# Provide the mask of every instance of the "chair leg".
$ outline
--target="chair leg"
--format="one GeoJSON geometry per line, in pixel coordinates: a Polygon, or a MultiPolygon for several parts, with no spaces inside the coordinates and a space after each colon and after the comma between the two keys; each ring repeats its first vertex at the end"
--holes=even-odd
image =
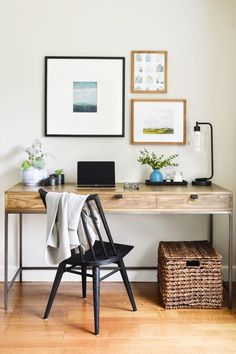
{"type": "Polygon", "coordinates": [[[86,298],[86,287],[87,283],[86,285],[87,281],[86,272],[87,271],[86,266],[81,266],[82,278],[82,294],[84,301],[86,298]]]}
{"type": "Polygon", "coordinates": [[[133,294],[132,290],[128,277],[124,263],[123,259],[122,259],[116,263],[120,266],[120,272],[125,286],[133,309],[133,311],[137,311],[137,309],[133,294]]]}
{"type": "Polygon", "coordinates": [[[95,335],[98,335],[99,333],[99,321],[100,303],[100,268],[98,267],[93,267],[93,292],[94,310],[94,321],[95,335]]]}
{"type": "Polygon", "coordinates": [[[58,267],[57,271],[53,284],[49,297],[46,309],[44,315],[44,319],[47,319],[49,315],[51,308],[57,292],[62,277],[66,266],[66,264],[62,263],[60,263],[58,267]]]}

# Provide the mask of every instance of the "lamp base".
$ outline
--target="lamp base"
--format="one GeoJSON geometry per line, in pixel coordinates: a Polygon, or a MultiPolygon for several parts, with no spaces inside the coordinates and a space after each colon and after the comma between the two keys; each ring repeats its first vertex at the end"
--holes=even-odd
{"type": "Polygon", "coordinates": [[[209,180],[204,178],[200,179],[202,178],[199,178],[195,179],[193,182],[192,180],[192,185],[199,186],[209,186],[213,183],[209,180]]]}

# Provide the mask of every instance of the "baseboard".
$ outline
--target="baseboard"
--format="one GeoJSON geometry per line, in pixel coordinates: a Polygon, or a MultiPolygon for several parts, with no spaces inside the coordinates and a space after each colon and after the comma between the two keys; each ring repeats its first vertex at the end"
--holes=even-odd
{"type": "MultiPolygon", "coordinates": [[[[132,269],[128,271],[128,275],[131,282],[157,282],[157,271],[154,269],[148,269],[144,270],[140,269],[136,270],[132,269]]],[[[54,278],[55,272],[54,270],[24,270],[23,275],[23,281],[32,281],[36,282],[40,281],[50,281],[54,278]]],[[[80,277],[76,275],[66,273],[63,278],[63,281],[80,281],[80,277]]],[[[108,281],[121,281],[121,277],[118,272],[113,275],[106,280],[108,281]]],[[[228,276],[227,275],[227,267],[223,265],[223,281],[227,281],[228,276]]],[[[13,276],[16,269],[15,267],[9,267],[9,280],[13,276]]],[[[2,283],[4,279],[3,274],[3,267],[0,267],[0,280],[2,283]]],[[[236,281],[236,266],[233,266],[233,281],[236,281]]],[[[107,273],[103,270],[101,273],[103,275],[107,273]]]]}

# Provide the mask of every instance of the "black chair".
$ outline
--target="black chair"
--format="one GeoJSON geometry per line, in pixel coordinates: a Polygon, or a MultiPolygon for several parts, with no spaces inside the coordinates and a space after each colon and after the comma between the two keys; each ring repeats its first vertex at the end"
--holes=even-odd
{"type": "MultiPolygon", "coordinates": [[[[71,257],[61,262],[58,267],[57,271],[49,297],[44,316],[44,320],[48,318],[56,294],[61,280],[64,273],[66,272],[82,275],[82,295],[85,300],[86,298],[86,277],[92,277],[93,283],[94,320],[95,331],[95,335],[99,335],[99,320],[100,298],[100,281],[101,281],[118,271],[120,272],[130,300],[133,311],[137,310],[131,287],[127,274],[123,259],[133,248],[133,246],[115,243],[114,243],[98,195],[91,195],[87,197],[85,204],[87,204],[96,232],[98,238],[93,245],[91,243],[88,230],[83,212],[81,214],[82,221],[86,237],[89,244],[89,249],[83,254],[81,247],[79,253],[75,253],[74,249],[71,252],[71,257]],[[113,263],[119,266],[117,267],[104,276],[100,277],[100,267],[113,263]],[[94,203],[99,214],[103,227],[98,228],[94,212],[94,203]],[[92,269],[92,274],[87,272],[87,268],[92,269]],[[105,235],[106,241],[103,239],[105,235]]],[[[42,189],[38,190],[46,208],[46,196],[47,192],[42,189]]]]}

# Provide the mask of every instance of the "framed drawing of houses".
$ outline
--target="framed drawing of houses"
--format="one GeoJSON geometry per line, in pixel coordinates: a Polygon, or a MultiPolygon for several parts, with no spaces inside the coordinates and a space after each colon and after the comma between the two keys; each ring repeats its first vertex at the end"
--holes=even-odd
{"type": "Polygon", "coordinates": [[[160,93],[167,93],[167,51],[131,51],[131,93],[153,93],[155,94],[160,93]]]}
{"type": "Polygon", "coordinates": [[[124,107],[125,103],[124,99],[125,85],[125,57],[45,57],[45,136],[52,136],[77,137],[124,137],[124,107]]]}
{"type": "Polygon", "coordinates": [[[186,144],[186,99],[167,99],[163,100],[153,99],[131,99],[131,144],[186,144]]]}

